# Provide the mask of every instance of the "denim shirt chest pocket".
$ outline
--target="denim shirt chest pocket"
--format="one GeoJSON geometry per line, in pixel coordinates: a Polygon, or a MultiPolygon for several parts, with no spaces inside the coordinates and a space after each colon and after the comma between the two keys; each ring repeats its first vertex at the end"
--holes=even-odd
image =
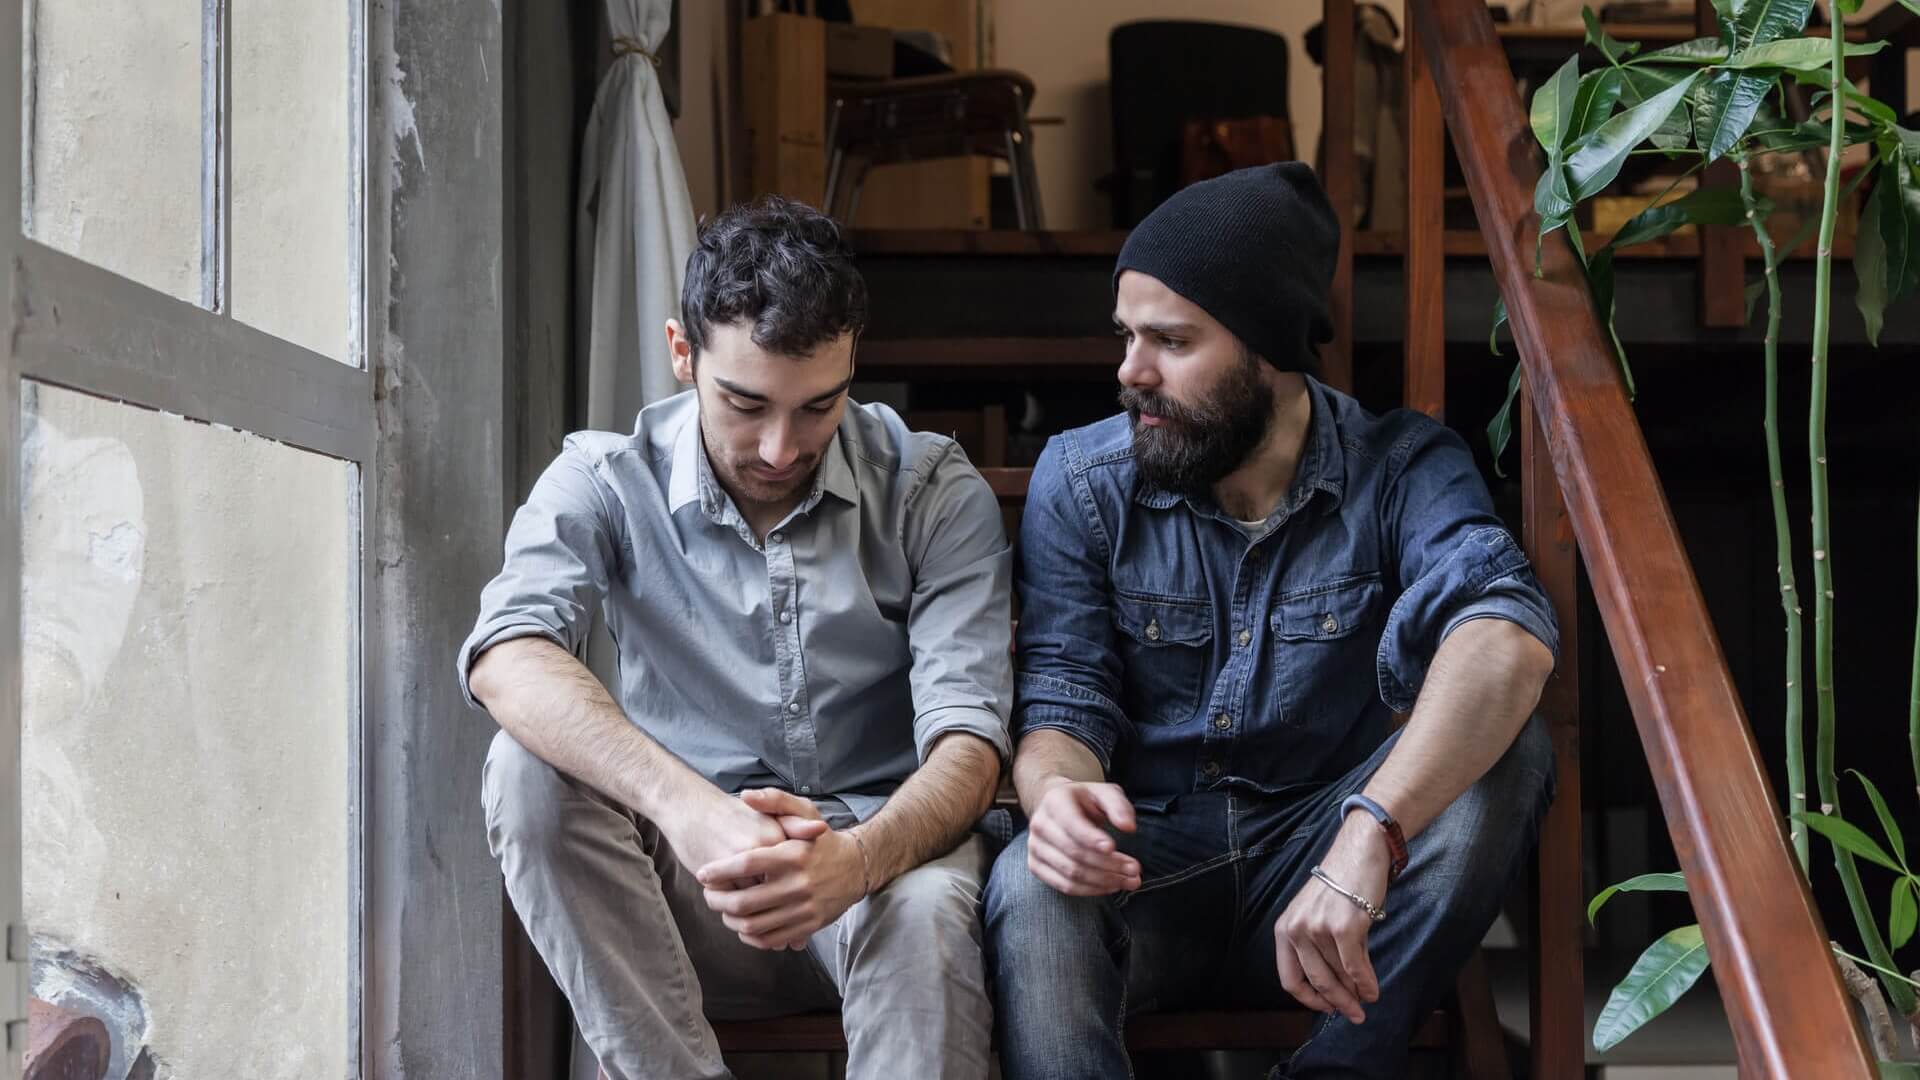
{"type": "Polygon", "coordinates": [[[1359,715],[1375,691],[1374,668],[1384,604],[1384,587],[1379,572],[1344,577],[1283,593],[1274,600],[1269,619],[1276,698],[1288,726],[1316,726],[1337,718],[1351,719],[1359,715]]]}
{"type": "Polygon", "coordinates": [[[1112,609],[1122,665],[1123,707],[1135,723],[1177,724],[1190,718],[1203,707],[1211,683],[1213,624],[1212,604],[1205,600],[1162,597],[1151,598],[1127,592],[1115,592],[1112,609]]]}

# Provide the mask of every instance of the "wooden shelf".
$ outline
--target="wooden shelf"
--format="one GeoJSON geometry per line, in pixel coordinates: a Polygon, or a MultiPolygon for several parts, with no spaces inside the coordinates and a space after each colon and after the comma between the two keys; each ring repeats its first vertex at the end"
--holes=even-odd
{"type": "MultiPolygon", "coordinates": [[[[932,229],[928,230],[852,230],[849,237],[860,256],[967,256],[1116,258],[1128,234],[1121,230],[1028,232],[1009,230],[932,229]]],[[[1620,251],[1621,259],[1692,259],[1700,257],[1698,236],[1671,236],[1620,251]]],[[[1354,235],[1354,254],[1360,258],[1403,257],[1406,249],[1404,233],[1362,230],[1354,235]]],[[[1478,229],[1452,229],[1445,231],[1443,243],[1446,256],[1466,258],[1487,258],[1486,246],[1478,229]]],[[[1843,235],[1836,240],[1836,256],[1847,260],[1852,257],[1852,239],[1843,235]]],[[[1597,250],[1607,238],[1587,230],[1583,236],[1587,251],[1597,250]]],[[[1815,243],[1812,239],[1786,258],[1811,259],[1815,243]]],[[[1748,258],[1760,258],[1757,242],[1747,235],[1744,246],[1748,258]]]]}

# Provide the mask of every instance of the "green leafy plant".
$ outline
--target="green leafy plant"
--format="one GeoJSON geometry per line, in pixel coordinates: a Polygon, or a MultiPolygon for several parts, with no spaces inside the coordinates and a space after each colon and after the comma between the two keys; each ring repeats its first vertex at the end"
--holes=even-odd
{"type": "MultiPolygon", "coordinates": [[[[1659,239],[1686,225],[1748,225],[1759,244],[1764,272],[1746,293],[1749,316],[1765,300],[1765,433],[1787,651],[1788,824],[1801,870],[1809,873],[1812,834],[1828,842],[1866,957],[1834,951],[1850,990],[1865,1008],[1878,1056],[1896,1058],[1887,1004],[1920,1032],[1920,984],[1898,970],[1892,954],[1910,941],[1920,920],[1920,877],[1908,866],[1903,837],[1882,795],[1865,776],[1855,772],[1879,821],[1886,847],[1843,817],[1834,756],[1833,595],[1826,433],[1833,246],[1839,205],[1872,177],[1855,244],[1856,304],[1876,345],[1887,306],[1920,286],[1920,134],[1900,127],[1893,109],[1856,90],[1843,71],[1846,58],[1876,53],[1885,43],[1847,43],[1843,23],[1859,0],[1832,0],[1826,36],[1802,37],[1815,0],[1714,0],[1721,33],[1649,52],[1609,37],[1589,10],[1586,37],[1605,63],[1583,74],[1572,58],[1532,96],[1529,120],[1548,160],[1534,195],[1541,243],[1561,229],[1586,277],[1599,322],[1607,328],[1630,396],[1635,384],[1614,324],[1614,257],[1620,250],[1659,239]],[[1814,575],[1813,652],[1817,725],[1814,775],[1819,811],[1811,812],[1803,753],[1805,639],[1801,593],[1795,583],[1778,415],[1780,296],[1778,269],[1782,253],[1798,249],[1818,225],[1807,478],[1814,512],[1810,538],[1814,575]],[[1822,153],[1826,160],[1820,217],[1781,247],[1767,228],[1773,205],[1754,191],[1751,166],[1764,155],[1822,153]],[[1660,155],[1686,167],[1658,196],[1589,255],[1574,221],[1577,207],[1612,183],[1632,155],[1660,155]],[[1738,167],[1739,188],[1698,188],[1669,203],[1674,188],[1723,157],[1738,167]],[[1893,872],[1884,924],[1875,916],[1856,859],[1893,872]],[[1865,164],[1843,189],[1840,162],[1850,146],[1865,146],[1865,164]],[[1792,120],[1786,103],[1813,87],[1805,120],[1792,120]]],[[[1593,1043],[1604,1051],[1672,1005],[1709,966],[1699,926],[1682,926],[1655,940],[1615,989],[1596,1026],[1593,1043]]],[[[1610,886],[1591,901],[1589,920],[1619,891],[1685,891],[1679,874],[1651,874],[1610,886]]],[[[1920,790],[1920,619],[1917,614],[1909,728],[1916,790],[1920,790]]],[[[1496,466],[1511,435],[1517,368],[1505,403],[1487,428],[1496,466]]],[[[1505,309],[1497,306],[1490,347],[1496,353],[1505,309]]],[[[1910,1075],[1914,1066],[1888,1062],[1882,1075],[1910,1075]]],[[[1920,0],[1900,0],[1918,13],[1920,0]]]]}

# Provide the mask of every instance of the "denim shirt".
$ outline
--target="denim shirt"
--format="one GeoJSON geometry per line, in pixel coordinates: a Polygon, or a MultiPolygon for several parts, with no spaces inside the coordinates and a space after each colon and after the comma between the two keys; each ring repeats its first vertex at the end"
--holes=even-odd
{"type": "Polygon", "coordinates": [[[1364,760],[1385,738],[1394,711],[1410,711],[1439,642],[1457,626],[1479,617],[1512,620],[1557,652],[1556,618],[1523,553],[1498,517],[1464,440],[1426,416],[1403,409],[1375,417],[1350,398],[1309,378],[1310,428],[1291,489],[1275,513],[1251,535],[1209,499],[1185,499],[1144,484],[1133,459],[1130,422],[1124,414],[1054,437],[1034,469],[1017,554],[1017,731],[1057,729],[1079,738],[1137,804],[1162,808],[1181,793],[1229,786],[1271,794],[1331,781],[1364,760]]]}

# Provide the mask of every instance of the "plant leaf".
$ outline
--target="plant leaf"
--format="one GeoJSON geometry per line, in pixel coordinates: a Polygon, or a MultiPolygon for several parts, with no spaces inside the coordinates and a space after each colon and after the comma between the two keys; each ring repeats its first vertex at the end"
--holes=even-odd
{"type": "Polygon", "coordinates": [[[1803,821],[1815,831],[1820,833],[1838,848],[1899,873],[1905,872],[1869,837],[1861,830],[1839,817],[1813,812],[1797,812],[1791,817],[1803,821]]]}
{"type": "MultiPolygon", "coordinates": [[[[1758,44],[1742,50],[1724,61],[1723,68],[1729,70],[1782,69],[1800,72],[1814,72],[1827,68],[1831,55],[1831,44],[1825,37],[1795,37],[1758,44]]],[[[1846,43],[1843,48],[1844,55],[1850,57],[1874,54],[1885,46],[1884,42],[1846,43]]]]}
{"type": "MultiPolygon", "coordinates": [[[[1897,281],[1889,277],[1889,302],[1898,300],[1920,283],[1920,175],[1916,174],[1916,164],[1920,164],[1920,152],[1904,150],[1890,162],[1892,180],[1896,186],[1907,230],[1905,245],[1906,256],[1904,273],[1897,281]]],[[[1882,183],[1890,178],[1883,173],[1882,183]]],[[[1887,228],[1887,222],[1882,221],[1882,229],[1887,228]]]]}
{"type": "Polygon", "coordinates": [[[1706,155],[1705,160],[1710,162],[1724,155],[1751,127],[1757,110],[1775,81],[1772,76],[1723,70],[1713,74],[1703,86],[1704,92],[1696,98],[1693,117],[1695,145],[1706,155]]]}
{"type": "MultiPolygon", "coordinates": [[[[1920,1064],[1885,1061],[1877,1062],[1879,1080],[1920,1080],[1920,1064]]],[[[1917,7],[1916,0],[1901,0],[1910,7],[1917,7]]]]}
{"type": "Polygon", "coordinates": [[[1574,201],[1584,200],[1603,189],[1616,176],[1630,151],[1658,130],[1679,105],[1698,77],[1696,73],[1687,76],[1653,97],[1612,117],[1597,129],[1567,161],[1568,182],[1574,201]]]}
{"type": "MultiPolygon", "coordinates": [[[[1608,247],[1622,249],[1662,237],[1687,224],[1735,225],[1745,221],[1745,209],[1738,191],[1731,188],[1707,188],[1696,190],[1677,200],[1646,208],[1625,223],[1609,242],[1608,247]]],[[[1763,201],[1761,213],[1771,208],[1763,201]]]]}
{"type": "Polygon", "coordinates": [[[1568,191],[1564,168],[1556,161],[1550,161],[1537,184],[1535,194],[1535,211],[1542,219],[1536,239],[1536,271],[1539,263],[1539,243],[1550,233],[1568,223],[1574,213],[1574,203],[1568,191]]]}
{"type": "MultiPolygon", "coordinates": [[[[1860,216],[1860,226],[1853,247],[1853,276],[1857,285],[1853,299],[1866,326],[1866,340],[1878,347],[1888,301],[1903,293],[1909,277],[1920,272],[1914,265],[1914,223],[1907,222],[1907,200],[1901,199],[1901,161],[1896,157],[1882,173],[1860,216]]],[[[1920,215],[1920,206],[1915,206],[1916,215],[1920,215]]]]}
{"type": "Polygon", "coordinates": [[[1495,356],[1502,356],[1498,341],[1498,335],[1501,327],[1507,324],[1508,318],[1503,297],[1497,297],[1493,315],[1493,320],[1488,339],[1490,353],[1495,356]]]}
{"type": "Polygon", "coordinates": [[[1735,41],[1743,47],[1770,42],[1803,32],[1813,6],[1813,0],[1750,0],[1734,15],[1735,41]]]}
{"type": "Polygon", "coordinates": [[[1587,914],[1590,924],[1593,924],[1598,911],[1615,893],[1650,891],[1686,892],[1686,887],[1683,874],[1678,872],[1642,874],[1607,887],[1597,894],[1589,904],[1587,914]]]}
{"type": "Polygon", "coordinates": [[[1511,438],[1512,428],[1512,415],[1521,383],[1522,371],[1517,362],[1510,378],[1505,401],[1488,425],[1487,432],[1496,475],[1503,478],[1507,475],[1500,468],[1501,457],[1511,438]]]}
{"type": "Polygon", "coordinates": [[[1699,925],[1690,925],[1675,929],[1657,940],[1644,951],[1626,977],[1614,988],[1600,1014],[1593,1033],[1593,1045],[1597,1050],[1606,1051],[1673,1004],[1707,970],[1709,959],[1699,925]]]}
{"type": "Polygon", "coordinates": [[[1536,90],[1531,103],[1529,121],[1536,138],[1552,160],[1557,160],[1566,141],[1579,81],[1577,57],[1570,57],[1553,76],[1536,90]]]}
{"type": "Polygon", "coordinates": [[[1609,67],[1592,72],[1582,78],[1576,92],[1570,120],[1567,140],[1569,144],[1594,131],[1611,115],[1614,106],[1621,96],[1623,80],[1622,69],[1609,67]]]}
{"type": "MultiPolygon", "coordinates": [[[[1629,107],[1639,104],[1657,95],[1683,77],[1679,68],[1648,68],[1629,66],[1620,69],[1623,78],[1622,99],[1629,107]]],[[[1688,108],[1676,110],[1648,139],[1655,147],[1671,150],[1688,147],[1692,134],[1688,108]]]]}
{"type": "MultiPolygon", "coordinates": [[[[1586,41],[1595,47],[1611,65],[1617,65],[1634,55],[1641,48],[1639,43],[1623,43],[1609,36],[1600,25],[1591,8],[1583,6],[1582,17],[1586,33],[1586,41]]],[[[1727,0],[1716,0],[1717,4],[1727,0]]]]}
{"type": "Polygon", "coordinates": [[[1890,903],[1889,916],[1889,946],[1896,951],[1904,947],[1914,934],[1916,922],[1920,922],[1920,907],[1916,907],[1915,882],[1912,877],[1902,877],[1895,881],[1890,903]]]}
{"type": "Polygon", "coordinates": [[[1728,46],[1720,38],[1700,37],[1648,53],[1635,61],[1636,65],[1650,63],[1707,65],[1718,64],[1726,60],[1729,54],[1728,46]]]}
{"type": "Polygon", "coordinates": [[[1899,862],[1905,865],[1906,857],[1902,833],[1877,788],[1865,775],[1854,769],[1848,770],[1864,787],[1879,819],[1890,846],[1899,862]]]}

